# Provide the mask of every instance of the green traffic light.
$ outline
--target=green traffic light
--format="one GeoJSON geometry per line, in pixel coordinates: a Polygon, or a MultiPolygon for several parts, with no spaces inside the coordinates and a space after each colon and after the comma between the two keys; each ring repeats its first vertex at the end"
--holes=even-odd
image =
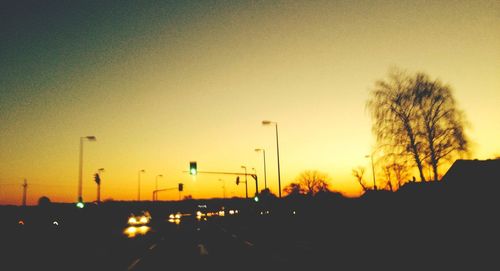
{"type": "Polygon", "coordinates": [[[191,161],[190,164],[190,171],[189,171],[191,175],[197,175],[197,162],[195,161],[191,161]]]}
{"type": "Polygon", "coordinates": [[[77,202],[76,205],[76,207],[82,209],[80,208],[84,208],[84,206],[85,206],[83,202],[77,202]]]}

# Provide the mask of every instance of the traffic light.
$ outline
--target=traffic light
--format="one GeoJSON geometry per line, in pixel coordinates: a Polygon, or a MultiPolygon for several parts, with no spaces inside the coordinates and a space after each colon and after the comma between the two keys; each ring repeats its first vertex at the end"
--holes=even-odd
{"type": "Polygon", "coordinates": [[[101,180],[99,175],[97,172],[94,176],[94,179],[97,184],[100,185],[101,180]]]}
{"type": "Polygon", "coordinates": [[[190,164],[190,171],[189,171],[191,175],[197,175],[197,162],[195,161],[191,161],[190,164]]]}
{"type": "Polygon", "coordinates": [[[239,185],[240,181],[240,177],[238,176],[237,175],[236,181],[236,185],[239,185]]]}
{"type": "Polygon", "coordinates": [[[178,185],[178,190],[179,192],[183,191],[183,185],[184,184],[180,183],[178,185]]]}

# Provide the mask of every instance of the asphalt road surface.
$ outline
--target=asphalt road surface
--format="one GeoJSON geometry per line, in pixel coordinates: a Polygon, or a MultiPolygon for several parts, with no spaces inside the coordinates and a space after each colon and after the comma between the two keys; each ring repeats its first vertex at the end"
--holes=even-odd
{"type": "Polygon", "coordinates": [[[196,218],[194,209],[178,220],[169,220],[170,211],[152,211],[152,218],[143,234],[137,233],[133,238],[125,234],[129,212],[127,208],[115,209],[98,208],[75,212],[74,207],[68,211],[46,212],[38,210],[31,216],[13,216],[5,215],[0,233],[0,270],[104,270],[109,271],[180,270],[341,270],[390,269],[394,270],[463,268],[476,270],[491,267],[496,250],[487,248],[495,246],[498,240],[494,224],[473,210],[464,218],[464,210],[455,213],[437,211],[432,213],[410,211],[397,216],[351,208],[341,208],[325,210],[318,208],[307,211],[284,209],[279,212],[264,210],[247,210],[234,215],[216,216],[196,218]],[[471,226],[464,224],[471,221],[477,222],[471,226]]]}

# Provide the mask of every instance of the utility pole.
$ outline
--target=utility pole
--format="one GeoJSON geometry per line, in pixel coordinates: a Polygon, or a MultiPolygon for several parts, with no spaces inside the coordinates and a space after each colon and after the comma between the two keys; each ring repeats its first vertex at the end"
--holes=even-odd
{"type": "Polygon", "coordinates": [[[24,179],[24,182],[22,186],[23,188],[22,206],[26,206],[26,201],[27,191],[28,183],[27,185],[27,181],[28,180],[24,179]]]}
{"type": "Polygon", "coordinates": [[[226,197],[226,193],[225,180],[220,179],[218,180],[223,182],[222,188],[223,190],[223,199],[227,198],[226,197]]]}

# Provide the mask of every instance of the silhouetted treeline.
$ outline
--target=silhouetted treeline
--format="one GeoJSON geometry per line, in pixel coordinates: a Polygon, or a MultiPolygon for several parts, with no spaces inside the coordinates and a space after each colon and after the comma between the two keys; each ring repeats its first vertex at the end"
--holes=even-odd
{"type": "MultiPolygon", "coordinates": [[[[500,160],[458,160],[440,182],[410,182],[396,192],[368,190],[361,198],[346,198],[337,193],[324,191],[314,194],[295,194],[279,199],[270,194],[261,196],[258,202],[239,198],[226,199],[188,200],[173,202],[107,202],[100,205],[88,204],[81,210],[70,204],[47,203],[40,206],[27,207],[0,206],[2,221],[2,248],[13,260],[18,255],[27,255],[47,264],[54,270],[65,270],[74,262],[79,262],[82,254],[94,259],[87,264],[81,262],[81,271],[96,267],[91,262],[112,262],[109,255],[122,256],[112,252],[117,246],[127,252],[129,241],[122,235],[128,216],[147,210],[152,214],[152,233],[142,238],[154,238],[159,229],[166,226],[169,214],[179,212],[193,214],[197,211],[239,210],[238,215],[210,218],[212,222],[227,228],[248,229],[253,231],[243,231],[252,240],[263,243],[272,238],[292,244],[289,251],[291,257],[303,259],[289,268],[311,268],[317,271],[325,261],[332,267],[355,269],[365,268],[416,269],[441,269],[461,267],[468,269],[478,270],[490,267],[496,255],[490,248],[495,246],[498,239],[498,190],[500,178],[500,160]],[[301,249],[294,249],[292,245],[297,245],[301,249]],[[55,261],[55,257],[64,261],[55,261]]],[[[28,267],[31,262],[21,262],[28,267]]]]}

